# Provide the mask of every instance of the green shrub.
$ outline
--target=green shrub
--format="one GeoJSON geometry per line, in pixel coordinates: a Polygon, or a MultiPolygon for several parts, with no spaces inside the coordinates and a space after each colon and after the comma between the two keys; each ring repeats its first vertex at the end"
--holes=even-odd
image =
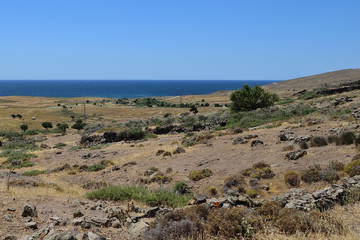
{"type": "Polygon", "coordinates": [[[356,175],[360,175],[360,160],[356,160],[351,162],[345,166],[344,171],[351,177],[355,176],[356,175]]]}
{"type": "Polygon", "coordinates": [[[95,164],[90,166],[87,168],[87,171],[92,172],[94,172],[102,170],[106,168],[107,167],[101,164],[95,164]]]}
{"type": "Polygon", "coordinates": [[[108,145],[104,144],[98,144],[98,145],[90,147],[89,149],[92,150],[96,150],[104,148],[104,147],[108,145]]]}
{"type": "Polygon", "coordinates": [[[327,145],[327,142],[325,138],[324,137],[316,136],[314,137],[312,137],[310,142],[310,146],[312,147],[316,147],[325,146],[327,145]]]}
{"type": "Polygon", "coordinates": [[[189,177],[190,179],[194,181],[198,181],[205,178],[212,176],[213,173],[212,172],[210,169],[200,169],[202,170],[197,170],[190,172],[189,177]]]}
{"type": "Polygon", "coordinates": [[[300,181],[299,177],[297,173],[293,171],[289,171],[285,173],[284,178],[285,182],[292,187],[298,187],[300,185],[300,181]]]}
{"type": "Polygon", "coordinates": [[[180,181],[176,181],[178,182],[175,182],[173,189],[175,193],[183,194],[187,194],[190,193],[190,189],[188,185],[188,184],[184,183],[186,182],[180,181]]]}
{"type": "Polygon", "coordinates": [[[185,137],[190,137],[196,135],[194,132],[187,132],[185,135],[185,137]]]}
{"type": "Polygon", "coordinates": [[[164,189],[150,190],[142,186],[112,186],[93,191],[86,194],[85,196],[90,199],[108,200],[117,201],[125,201],[134,200],[148,204],[152,206],[156,206],[164,204],[168,206],[173,207],[185,206],[191,197],[187,195],[178,194],[164,189]]]}
{"type": "Polygon", "coordinates": [[[246,194],[251,198],[256,198],[258,194],[256,190],[254,189],[248,189],[250,190],[246,191],[246,194]]]}
{"type": "Polygon", "coordinates": [[[61,142],[56,144],[55,144],[54,148],[62,149],[60,148],[67,146],[67,144],[61,142]]]}
{"type": "Polygon", "coordinates": [[[28,176],[34,176],[42,174],[45,174],[49,172],[46,170],[33,170],[31,171],[25,172],[21,175],[28,176]]]}
{"type": "Polygon", "coordinates": [[[127,128],[122,130],[117,133],[119,140],[125,140],[123,141],[130,140],[140,140],[144,138],[145,138],[146,133],[140,128],[127,128]]]}

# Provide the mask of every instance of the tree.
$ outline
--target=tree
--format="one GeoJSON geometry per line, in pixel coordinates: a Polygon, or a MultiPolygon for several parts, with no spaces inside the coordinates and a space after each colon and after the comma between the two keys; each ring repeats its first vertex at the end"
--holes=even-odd
{"type": "Polygon", "coordinates": [[[57,128],[61,131],[64,136],[66,133],[67,128],[69,128],[68,124],[66,123],[58,123],[57,126],[57,128]]]}
{"type": "Polygon", "coordinates": [[[11,114],[11,116],[14,120],[16,117],[16,115],[15,114],[11,114]]]}
{"type": "Polygon", "coordinates": [[[42,124],[43,128],[48,129],[49,128],[53,128],[53,126],[51,122],[43,122],[42,124]]]}
{"type": "Polygon", "coordinates": [[[83,123],[83,121],[79,119],[80,120],[77,120],[75,124],[70,127],[74,129],[75,129],[79,131],[83,129],[85,127],[86,123],[83,123]]]}
{"type": "Polygon", "coordinates": [[[230,107],[233,112],[244,111],[249,111],[254,110],[258,108],[262,108],[271,106],[275,103],[274,102],[278,100],[278,96],[265,91],[265,90],[257,85],[255,85],[252,89],[249,85],[245,84],[242,89],[240,89],[236,90],[231,93],[230,99],[232,102],[230,107]]]}
{"type": "Polygon", "coordinates": [[[18,117],[20,120],[22,117],[22,115],[21,114],[17,114],[16,117],[18,117]]]}
{"type": "Polygon", "coordinates": [[[193,112],[194,114],[198,113],[198,110],[196,106],[194,105],[193,104],[190,108],[190,112],[193,112]]]}
{"type": "Polygon", "coordinates": [[[28,131],[28,125],[24,124],[23,123],[20,127],[20,129],[24,131],[24,133],[27,129],[28,131]]]}

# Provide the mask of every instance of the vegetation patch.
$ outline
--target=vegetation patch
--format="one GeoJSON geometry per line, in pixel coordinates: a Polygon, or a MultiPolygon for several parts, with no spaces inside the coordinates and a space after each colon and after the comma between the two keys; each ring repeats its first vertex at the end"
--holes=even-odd
{"type": "Polygon", "coordinates": [[[34,176],[48,173],[48,171],[46,170],[34,170],[26,172],[25,172],[21,175],[28,176],[34,176]]]}
{"type": "Polygon", "coordinates": [[[201,170],[197,170],[190,172],[189,177],[190,179],[194,181],[198,181],[205,178],[209,177],[213,175],[212,171],[209,169],[199,169],[201,170]]]}
{"type": "Polygon", "coordinates": [[[157,206],[163,204],[172,207],[176,207],[185,206],[191,197],[186,195],[178,194],[168,190],[163,189],[151,190],[145,187],[141,186],[112,186],[93,191],[86,194],[86,197],[90,199],[108,200],[119,201],[125,201],[134,200],[142,202],[148,204],[152,206],[157,206]]]}
{"type": "Polygon", "coordinates": [[[298,187],[300,184],[300,179],[297,173],[293,171],[289,171],[285,173],[284,178],[285,184],[286,182],[289,186],[294,187],[298,187]]]}

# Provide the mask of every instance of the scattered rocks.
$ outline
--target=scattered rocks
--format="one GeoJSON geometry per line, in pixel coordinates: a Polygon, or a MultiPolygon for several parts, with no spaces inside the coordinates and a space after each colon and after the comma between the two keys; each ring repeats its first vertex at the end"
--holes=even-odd
{"type": "Polygon", "coordinates": [[[307,151],[303,150],[295,150],[297,151],[293,151],[286,154],[285,157],[289,160],[296,160],[302,157],[307,154],[307,151]]]}
{"type": "Polygon", "coordinates": [[[244,144],[248,143],[249,140],[248,139],[244,139],[244,138],[240,136],[241,137],[238,137],[234,139],[232,144],[234,145],[239,144],[244,144]]]}
{"type": "Polygon", "coordinates": [[[28,222],[25,224],[27,228],[33,229],[33,230],[37,229],[37,223],[33,221],[29,222],[28,222]]]}

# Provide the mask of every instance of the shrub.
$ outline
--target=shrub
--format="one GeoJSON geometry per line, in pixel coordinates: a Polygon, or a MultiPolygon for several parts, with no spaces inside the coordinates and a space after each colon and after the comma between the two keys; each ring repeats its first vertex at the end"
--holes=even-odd
{"type": "Polygon", "coordinates": [[[300,181],[299,177],[297,173],[293,171],[289,171],[285,173],[284,178],[285,182],[292,187],[298,187],[300,185],[300,181]]]}
{"type": "Polygon", "coordinates": [[[338,171],[343,171],[345,166],[344,163],[334,160],[333,161],[329,163],[328,167],[333,170],[338,171]]]}
{"type": "Polygon", "coordinates": [[[86,125],[86,123],[85,123],[81,120],[80,119],[76,121],[77,122],[70,127],[74,129],[75,129],[79,131],[83,129],[86,125]]]}
{"type": "Polygon", "coordinates": [[[167,151],[163,153],[164,158],[165,157],[168,156],[172,156],[171,152],[167,151]]]}
{"type": "Polygon", "coordinates": [[[332,183],[340,179],[340,178],[337,172],[329,166],[328,167],[320,172],[319,175],[321,179],[322,180],[327,182],[332,183]]]}
{"type": "Polygon", "coordinates": [[[173,189],[175,193],[183,194],[187,194],[190,193],[190,189],[188,185],[184,182],[182,181],[178,181],[176,182],[175,183],[173,189]]]}
{"type": "Polygon", "coordinates": [[[146,134],[141,128],[129,128],[122,130],[117,133],[119,140],[140,140],[144,138],[146,134]]]}
{"type": "Polygon", "coordinates": [[[256,190],[254,189],[250,189],[246,191],[246,194],[251,198],[256,198],[258,194],[256,190]]]}
{"type": "Polygon", "coordinates": [[[57,125],[57,129],[64,135],[66,134],[66,131],[69,127],[67,123],[58,123],[57,125]]]}
{"type": "Polygon", "coordinates": [[[292,145],[288,145],[283,147],[283,151],[290,151],[294,150],[294,146],[292,145]]]}
{"type": "Polygon", "coordinates": [[[209,194],[212,196],[216,196],[218,193],[218,191],[216,187],[211,186],[210,188],[209,186],[209,194]]]}
{"type": "Polygon", "coordinates": [[[352,132],[345,132],[340,135],[340,144],[343,145],[350,145],[354,143],[355,143],[356,139],[356,135],[352,132]]]}
{"type": "Polygon", "coordinates": [[[82,185],[81,187],[87,190],[93,190],[102,188],[110,186],[109,185],[109,184],[105,182],[87,182],[87,183],[82,185]]]}
{"type": "Polygon", "coordinates": [[[53,128],[53,126],[51,122],[42,122],[42,127],[46,129],[51,128],[53,128]]]}
{"type": "Polygon", "coordinates": [[[258,108],[263,108],[271,106],[278,100],[278,96],[276,94],[272,94],[267,92],[262,88],[257,85],[255,85],[252,89],[249,85],[245,84],[242,89],[239,89],[232,92],[230,96],[230,100],[232,101],[231,106],[231,110],[234,112],[245,111],[249,111],[254,110],[258,108]]]}
{"type": "Polygon", "coordinates": [[[28,125],[24,124],[22,124],[21,126],[20,124],[20,129],[24,131],[24,132],[28,129],[28,125]]]}
{"type": "Polygon", "coordinates": [[[255,163],[252,167],[254,169],[259,169],[270,168],[270,165],[263,162],[257,162],[259,163],[255,163]]]}
{"type": "Polygon", "coordinates": [[[101,164],[95,164],[90,166],[87,168],[87,171],[92,172],[94,172],[102,170],[106,168],[107,167],[101,164]]]}
{"type": "Polygon", "coordinates": [[[142,186],[112,186],[93,191],[86,194],[85,196],[90,199],[108,200],[117,201],[123,201],[134,200],[148,204],[152,206],[157,206],[163,204],[172,207],[185,206],[191,197],[187,195],[176,194],[176,193],[167,190],[161,189],[154,190],[150,190],[142,186]]]}
{"type": "Polygon", "coordinates": [[[301,149],[308,149],[309,147],[307,143],[308,142],[303,141],[299,143],[300,150],[301,149]]]}
{"type": "Polygon", "coordinates": [[[280,202],[276,201],[267,201],[263,203],[263,205],[259,208],[257,209],[257,213],[258,213],[264,216],[266,220],[275,220],[278,218],[280,211],[282,208],[282,206],[280,202]]]}
{"type": "Polygon", "coordinates": [[[46,170],[33,170],[31,171],[25,172],[21,175],[28,176],[34,176],[42,174],[45,174],[49,172],[46,170]]]}
{"type": "Polygon", "coordinates": [[[159,149],[156,153],[156,156],[159,156],[165,153],[165,150],[160,149],[160,151],[159,149]]]}
{"type": "Polygon", "coordinates": [[[310,146],[312,147],[316,147],[325,146],[327,145],[327,142],[325,138],[324,137],[316,136],[312,138],[310,142],[310,146]]]}
{"type": "Polygon", "coordinates": [[[197,170],[190,172],[189,177],[190,179],[194,181],[198,181],[205,178],[212,176],[213,173],[212,172],[210,169],[200,169],[202,170],[197,170]]]}
{"type": "Polygon", "coordinates": [[[327,140],[328,140],[328,143],[336,143],[336,145],[340,145],[340,138],[338,136],[332,135],[333,136],[329,136],[327,140]]]}
{"type": "Polygon", "coordinates": [[[360,160],[356,160],[351,162],[345,166],[344,171],[351,177],[355,176],[356,175],[360,175],[360,160]]]}
{"type": "Polygon", "coordinates": [[[55,144],[54,148],[62,149],[61,148],[68,145],[66,144],[61,142],[56,144],[55,144]]]}
{"type": "Polygon", "coordinates": [[[317,165],[312,165],[314,166],[310,166],[301,176],[301,180],[307,183],[311,183],[320,181],[321,180],[320,175],[321,167],[317,165]]]}

